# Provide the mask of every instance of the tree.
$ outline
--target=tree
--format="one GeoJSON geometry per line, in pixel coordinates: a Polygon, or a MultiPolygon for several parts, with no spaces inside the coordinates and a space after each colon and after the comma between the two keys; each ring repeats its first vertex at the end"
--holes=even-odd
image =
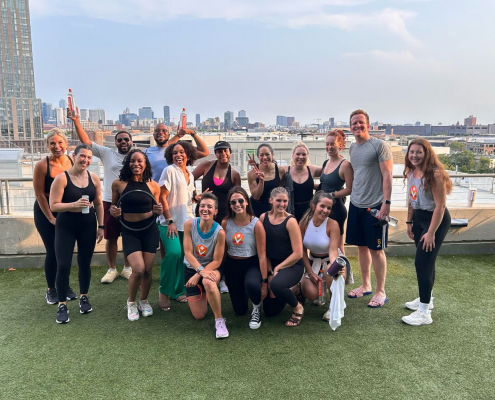
{"type": "Polygon", "coordinates": [[[466,150],[455,152],[449,156],[449,164],[453,166],[453,167],[457,166],[460,172],[470,172],[474,170],[475,164],[475,157],[473,152],[466,150]]]}
{"type": "Polygon", "coordinates": [[[449,145],[451,152],[452,153],[461,152],[466,150],[465,144],[461,142],[453,142],[449,145]]]}
{"type": "Polygon", "coordinates": [[[490,159],[486,157],[480,157],[476,165],[476,171],[479,173],[487,173],[492,172],[492,169],[490,167],[490,159]]]}

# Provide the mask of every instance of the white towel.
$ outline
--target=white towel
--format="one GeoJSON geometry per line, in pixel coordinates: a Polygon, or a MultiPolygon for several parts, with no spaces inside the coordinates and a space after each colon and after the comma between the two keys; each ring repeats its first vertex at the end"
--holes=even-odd
{"type": "Polygon", "coordinates": [[[341,324],[341,320],[344,316],[344,311],[346,307],[346,304],[344,300],[345,281],[342,275],[339,275],[337,279],[333,281],[330,289],[332,293],[329,309],[330,313],[329,326],[335,331],[341,324]]]}

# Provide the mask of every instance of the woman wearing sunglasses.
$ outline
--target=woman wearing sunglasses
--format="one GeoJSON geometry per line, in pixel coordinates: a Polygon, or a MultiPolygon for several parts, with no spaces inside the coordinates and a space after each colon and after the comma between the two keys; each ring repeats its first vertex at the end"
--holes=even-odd
{"type": "Polygon", "coordinates": [[[226,256],[224,260],[225,276],[233,308],[236,315],[242,316],[246,314],[248,307],[248,297],[251,301],[253,307],[249,324],[250,329],[257,329],[261,326],[260,313],[260,304],[267,294],[267,269],[265,237],[265,231],[262,224],[254,214],[247,192],[241,186],[235,186],[228,192],[227,199],[229,206],[227,213],[227,218],[223,220],[222,226],[226,233],[226,256]]]}

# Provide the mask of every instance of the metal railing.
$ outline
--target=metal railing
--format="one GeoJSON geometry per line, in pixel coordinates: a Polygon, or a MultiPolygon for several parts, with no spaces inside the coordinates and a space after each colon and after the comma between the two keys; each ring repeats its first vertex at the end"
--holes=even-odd
{"type": "MultiPolygon", "coordinates": [[[[35,199],[34,190],[32,187],[33,178],[29,177],[22,178],[0,177],[0,215],[12,215],[14,198],[11,193],[23,191],[21,198],[24,205],[19,207],[17,211],[24,212],[32,212],[35,199]],[[18,188],[12,188],[10,183],[25,183],[27,182],[31,183],[26,187],[23,185],[18,188]]],[[[479,190],[491,194],[495,194],[495,174],[453,174],[449,176],[455,186],[464,186],[458,181],[463,180],[470,185],[477,186],[476,182],[472,182],[473,178],[490,178],[492,183],[477,184],[484,187],[479,190]]],[[[399,204],[398,201],[405,200],[404,191],[397,193],[392,192],[394,204],[399,204]]],[[[402,182],[403,175],[392,175],[397,187],[402,182]]],[[[247,178],[242,177],[242,186],[249,192],[249,188],[247,184],[247,178]]],[[[493,201],[495,207],[495,195],[493,201]]],[[[200,180],[195,181],[200,183],[200,180]]],[[[490,197],[490,204],[492,202],[490,197]]]]}

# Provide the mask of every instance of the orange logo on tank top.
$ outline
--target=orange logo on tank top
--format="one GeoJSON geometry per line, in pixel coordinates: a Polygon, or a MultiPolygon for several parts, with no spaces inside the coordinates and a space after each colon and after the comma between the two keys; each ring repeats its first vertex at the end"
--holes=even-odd
{"type": "Polygon", "coordinates": [[[195,252],[198,257],[205,257],[207,253],[208,250],[207,247],[202,244],[201,244],[197,246],[196,245],[195,252]]]}
{"type": "Polygon", "coordinates": [[[416,201],[418,196],[417,187],[413,185],[414,186],[411,186],[409,193],[411,200],[416,201]]]}
{"type": "Polygon", "coordinates": [[[239,246],[243,244],[244,238],[243,234],[241,233],[235,233],[232,238],[233,244],[239,246]]]}

